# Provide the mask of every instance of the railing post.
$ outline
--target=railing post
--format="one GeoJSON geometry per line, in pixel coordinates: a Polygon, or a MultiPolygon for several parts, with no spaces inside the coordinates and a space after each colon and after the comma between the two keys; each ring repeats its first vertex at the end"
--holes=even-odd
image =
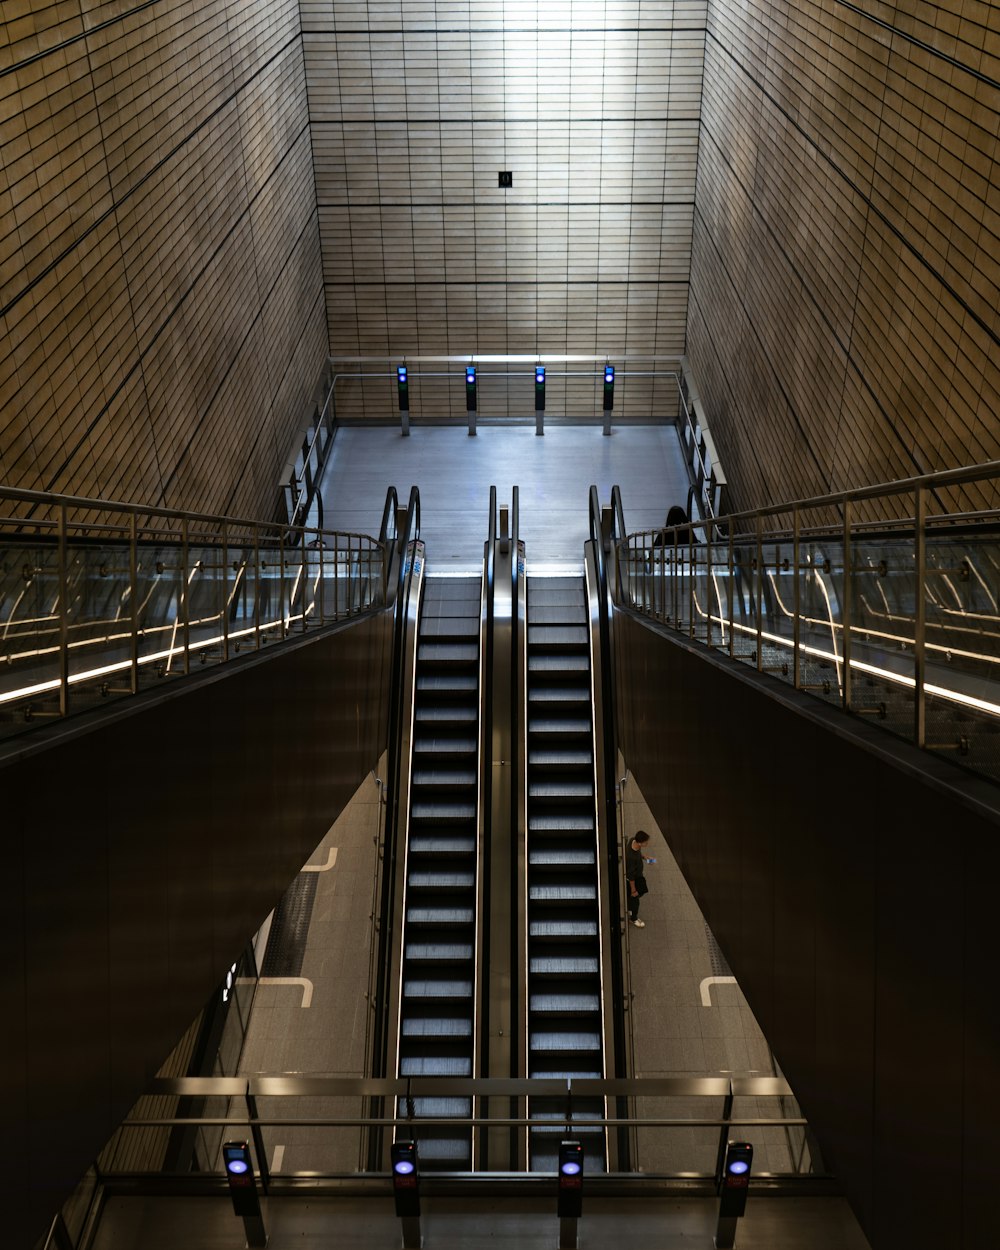
{"type": "MultiPolygon", "coordinates": [[[[339,619],[339,543],[336,543],[334,551],[333,582],[334,612],[334,619],[339,619]]],[[[400,559],[404,558],[401,553],[400,559]]]]}
{"type": "Polygon", "coordinates": [[[302,629],[303,634],[307,631],[308,585],[308,569],[309,551],[306,536],[306,530],[302,528],[299,535],[300,565],[301,571],[299,581],[300,585],[302,629]]]}
{"type": "Polygon", "coordinates": [[[319,625],[325,624],[325,590],[324,586],[325,574],[325,557],[323,532],[318,530],[318,556],[319,560],[318,573],[318,599],[319,625]]]}
{"type": "Polygon", "coordinates": [[[693,639],[696,634],[695,611],[695,587],[696,553],[693,535],[694,531],[692,526],[689,532],[688,553],[688,635],[693,639]]]}
{"type": "Polygon", "coordinates": [[[916,745],[921,748],[926,747],[926,714],[925,691],[926,667],[925,643],[926,623],[926,596],[925,589],[926,567],[926,529],[927,495],[926,487],[920,485],[915,492],[915,590],[914,645],[914,733],[916,745]]]}
{"type": "MultiPolygon", "coordinates": [[[[280,528],[278,533],[279,543],[279,568],[280,572],[279,587],[279,620],[280,632],[279,637],[283,639],[286,635],[285,604],[285,589],[286,573],[285,550],[285,538],[284,529],[280,528]]],[[[289,613],[289,626],[290,624],[290,611],[289,613]]]]}
{"type": "Polygon", "coordinates": [[[255,523],[253,527],[254,557],[254,622],[255,650],[259,651],[261,646],[260,628],[261,580],[260,545],[260,526],[255,523]]]}
{"type": "Polygon", "coordinates": [[[843,659],[842,692],[844,710],[850,710],[852,699],[851,646],[851,618],[853,606],[853,580],[851,534],[851,519],[852,507],[850,499],[845,499],[843,505],[843,554],[842,563],[843,575],[841,601],[842,627],[842,655],[843,659]]]}
{"type": "Polygon", "coordinates": [[[66,507],[63,503],[59,508],[58,533],[59,633],[59,716],[67,715],[69,707],[69,633],[67,525],[66,507]]]}
{"type": "Polygon", "coordinates": [[[793,599],[793,685],[796,690],[800,687],[801,671],[801,610],[800,587],[800,513],[797,507],[793,509],[793,566],[794,576],[793,599]]]}
{"type": "Polygon", "coordinates": [[[229,612],[228,589],[228,524],[223,521],[222,530],[222,604],[221,617],[223,646],[222,646],[223,661],[229,660],[229,612]]]}
{"type": "Polygon", "coordinates": [[[763,550],[763,517],[758,514],[756,521],[756,572],[755,601],[756,651],[756,665],[758,672],[763,670],[763,591],[764,583],[763,550]]]}
{"type": "Polygon", "coordinates": [[[137,557],[137,517],[135,511],[129,513],[129,572],[130,594],[130,685],[132,694],[138,693],[138,580],[137,557]]]}
{"type": "Polygon", "coordinates": [[[190,594],[191,572],[189,568],[189,538],[188,519],[185,515],[182,519],[182,575],[181,598],[183,648],[184,652],[184,674],[188,675],[190,671],[190,594]]]}
{"type": "Polygon", "coordinates": [[[672,618],[671,623],[673,627],[679,629],[680,625],[679,618],[679,547],[677,530],[675,528],[673,538],[672,575],[671,580],[672,598],[672,606],[671,610],[672,618]]]}
{"type": "Polygon", "coordinates": [[[734,657],[735,645],[735,607],[734,598],[735,586],[733,526],[731,522],[728,527],[728,614],[729,626],[728,649],[730,657],[734,657]]]}

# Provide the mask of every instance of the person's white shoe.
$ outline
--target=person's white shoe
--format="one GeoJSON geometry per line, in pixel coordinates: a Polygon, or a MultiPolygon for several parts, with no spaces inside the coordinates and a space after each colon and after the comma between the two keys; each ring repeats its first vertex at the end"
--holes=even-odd
{"type": "Polygon", "coordinates": [[[640,919],[636,919],[632,922],[635,927],[640,928],[645,927],[645,922],[640,919]]]}

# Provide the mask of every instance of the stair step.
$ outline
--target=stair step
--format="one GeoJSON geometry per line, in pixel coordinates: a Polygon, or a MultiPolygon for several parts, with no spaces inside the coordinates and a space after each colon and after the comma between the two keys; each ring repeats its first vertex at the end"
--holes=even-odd
{"type": "Polygon", "coordinates": [[[420,1164],[424,1167],[438,1167],[444,1170],[465,1170],[468,1165],[471,1151],[470,1130],[460,1130],[460,1135],[452,1136],[444,1136],[438,1135],[449,1131],[445,1128],[437,1128],[420,1128],[417,1140],[420,1164]]]}
{"type": "MultiPolygon", "coordinates": [[[[471,1100],[459,1097],[417,1097],[412,1100],[413,1106],[414,1117],[442,1118],[444,1117],[467,1118],[471,1116],[471,1100]]],[[[405,1100],[400,1100],[401,1111],[397,1114],[406,1115],[405,1100]]]]}

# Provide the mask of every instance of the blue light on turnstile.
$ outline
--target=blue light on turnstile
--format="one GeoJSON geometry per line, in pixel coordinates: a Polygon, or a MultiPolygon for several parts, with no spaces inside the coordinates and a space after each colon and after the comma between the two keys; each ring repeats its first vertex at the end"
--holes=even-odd
{"type": "Polygon", "coordinates": [[[741,1159],[737,1159],[730,1162],[727,1169],[730,1174],[740,1175],[749,1171],[749,1164],[745,1161],[741,1159]]]}
{"type": "Polygon", "coordinates": [[[609,384],[614,382],[615,370],[613,366],[609,365],[605,367],[604,374],[604,381],[609,384]]]}
{"type": "Polygon", "coordinates": [[[545,367],[538,366],[535,370],[535,379],[536,385],[543,385],[545,381],[545,367]]]}
{"type": "Polygon", "coordinates": [[[406,384],[408,380],[407,373],[407,366],[399,366],[397,369],[397,379],[400,384],[406,384]]]}
{"type": "Polygon", "coordinates": [[[566,1160],[561,1163],[560,1169],[561,1173],[568,1176],[574,1176],[580,1174],[582,1169],[579,1163],[571,1160],[566,1160]]]}
{"type": "Polygon", "coordinates": [[[415,1169],[414,1163],[407,1159],[398,1159],[394,1165],[394,1171],[400,1175],[408,1175],[413,1173],[415,1169]]]}
{"type": "Polygon", "coordinates": [[[247,1162],[241,1159],[232,1159],[227,1162],[227,1170],[231,1173],[237,1175],[245,1174],[249,1169],[247,1162]]]}
{"type": "Polygon", "coordinates": [[[475,367],[466,367],[465,374],[466,372],[466,383],[469,385],[475,385],[476,381],[476,371],[475,367]]]}

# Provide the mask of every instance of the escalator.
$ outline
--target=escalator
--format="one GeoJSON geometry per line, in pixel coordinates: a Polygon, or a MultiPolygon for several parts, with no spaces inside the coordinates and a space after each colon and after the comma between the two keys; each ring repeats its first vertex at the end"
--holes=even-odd
{"type": "MultiPolygon", "coordinates": [[[[399,1077],[469,1077],[476,1075],[477,927],[479,768],[481,581],[476,578],[426,579],[418,632],[414,687],[408,837],[406,852],[397,1064],[399,1077]]],[[[469,1128],[425,1127],[416,1131],[423,1169],[468,1170],[472,1165],[472,1136],[469,1128]]],[[[471,1117],[471,1099],[459,1097],[416,1097],[402,1113],[432,1117],[471,1117]]]]}
{"type": "MultiPolygon", "coordinates": [[[[534,1078],[600,1078],[604,1072],[600,919],[589,623],[583,578],[527,578],[527,1004],[527,1076],[534,1078]]],[[[606,1167],[605,1133],[595,1125],[588,1130],[578,1122],[603,1116],[602,1099],[574,1098],[572,1133],[584,1139],[588,1171],[606,1167]]],[[[555,1170],[562,1128],[540,1126],[530,1131],[528,1147],[530,1170],[555,1170]]],[[[534,1118],[564,1115],[565,1099],[531,1098],[529,1115],[534,1118]]]]}

